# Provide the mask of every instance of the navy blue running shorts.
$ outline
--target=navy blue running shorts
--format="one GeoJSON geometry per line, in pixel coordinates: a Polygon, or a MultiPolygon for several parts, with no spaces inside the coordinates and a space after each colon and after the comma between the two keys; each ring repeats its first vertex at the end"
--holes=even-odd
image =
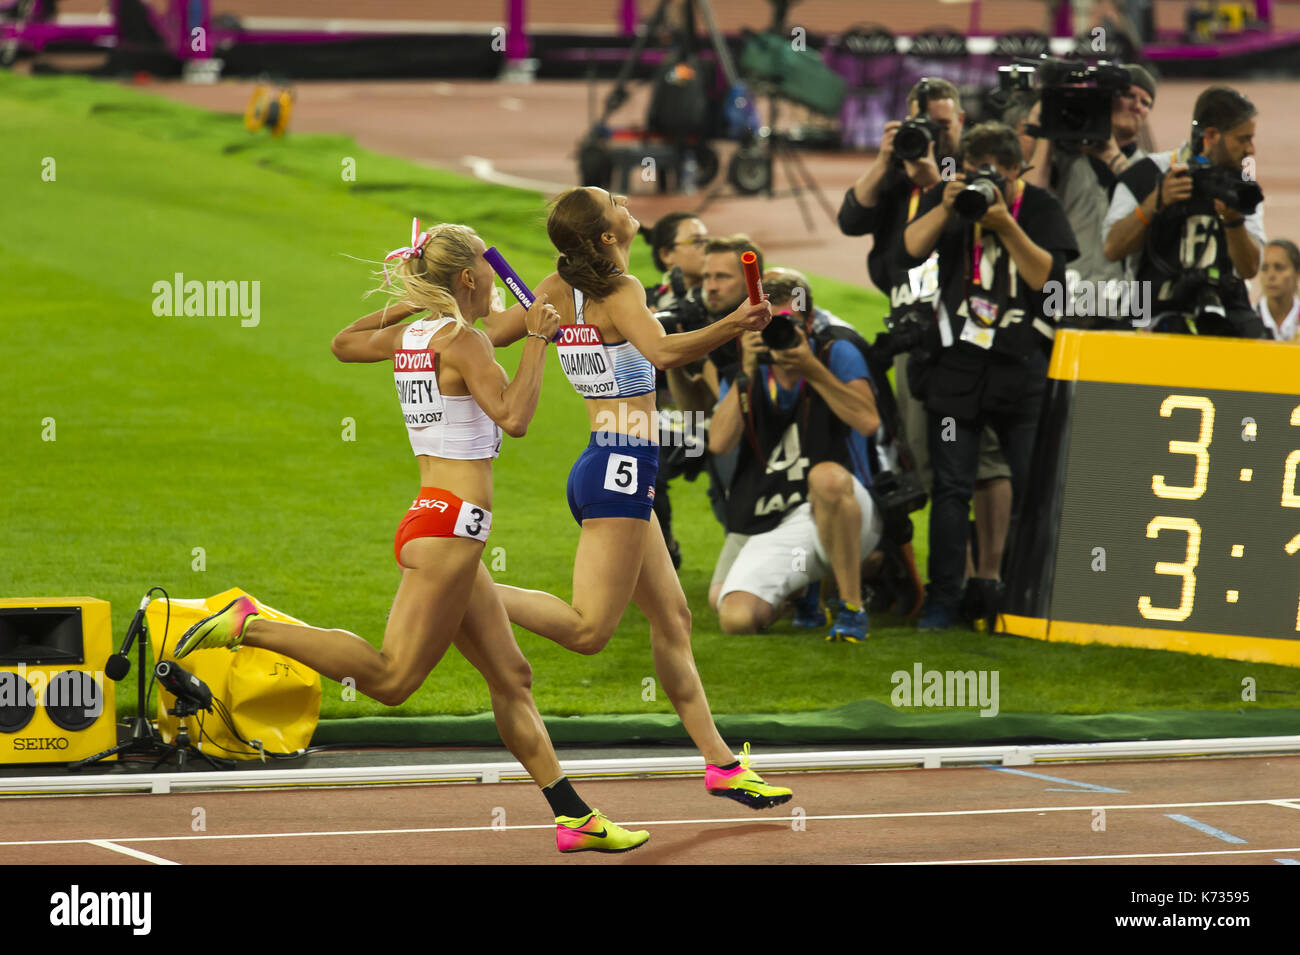
{"type": "Polygon", "coordinates": [[[652,512],[659,459],[659,444],[646,440],[608,431],[593,431],[588,446],[579,457],[570,472],[567,488],[568,503],[575,520],[580,524],[588,518],[631,517],[649,521],[652,512]]]}

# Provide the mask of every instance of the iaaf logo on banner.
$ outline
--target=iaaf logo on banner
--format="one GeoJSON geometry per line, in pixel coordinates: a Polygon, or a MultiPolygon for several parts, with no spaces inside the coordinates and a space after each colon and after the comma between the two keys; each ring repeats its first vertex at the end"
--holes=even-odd
{"type": "Polygon", "coordinates": [[[566,325],[560,327],[560,337],[557,343],[561,345],[590,345],[603,343],[599,330],[593,326],[587,325],[566,325]]]}
{"type": "Polygon", "coordinates": [[[397,350],[394,355],[394,370],[398,372],[425,371],[432,371],[434,368],[433,353],[427,350],[397,350]]]}

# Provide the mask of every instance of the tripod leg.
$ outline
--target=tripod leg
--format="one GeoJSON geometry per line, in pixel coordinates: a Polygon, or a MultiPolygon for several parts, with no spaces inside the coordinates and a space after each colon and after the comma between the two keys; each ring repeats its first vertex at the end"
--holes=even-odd
{"type": "Polygon", "coordinates": [[[598,125],[604,125],[610,115],[628,99],[625,89],[633,71],[640,62],[650,39],[658,33],[664,21],[670,0],[661,0],[659,6],[647,21],[644,29],[638,35],[614,82],[614,85],[608,95],[598,125]]]}
{"type": "MultiPolygon", "coordinates": [[[[775,155],[780,157],[785,171],[786,177],[790,184],[792,194],[796,200],[808,231],[814,233],[815,227],[804,198],[795,171],[791,155],[792,147],[781,141],[774,141],[772,149],[775,155]]],[[[769,196],[771,193],[771,186],[769,186],[769,196]]]]}
{"type": "Polygon", "coordinates": [[[790,158],[804,181],[806,187],[817,199],[833,225],[838,225],[837,215],[809,172],[801,157],[790,147],[790,158]]]}

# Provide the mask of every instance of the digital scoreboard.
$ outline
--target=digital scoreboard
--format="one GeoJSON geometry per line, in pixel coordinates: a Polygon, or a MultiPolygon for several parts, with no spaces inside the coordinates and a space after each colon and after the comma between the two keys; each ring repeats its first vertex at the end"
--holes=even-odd
{"type": "Polygon", "coordinates": [[[1168,649],[1263,662],[1300,665],[1300,347],[1282,343],[1211,337],[1069,330],[1056,333],[1048,390],[999,626],[1000,632],[1049,640],[1168,649]]]}

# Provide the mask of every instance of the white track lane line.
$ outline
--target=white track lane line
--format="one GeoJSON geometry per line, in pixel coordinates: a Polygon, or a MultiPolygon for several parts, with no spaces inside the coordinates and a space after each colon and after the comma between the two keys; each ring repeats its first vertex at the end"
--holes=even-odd
{"type": "MultiPolygon", "coordinates": [[[[625,821],[618,823],[626,828],[636,826],[707,825],[746,823],[788,824],[793,822],[945,817],[1060,812],[1091,812],[1103,807],[1106,811],[1261,805],[1279,806],[1286,800],[1273,799],[1164,804],[1113,804],[1097,803],[1069,806],[1047,806],[994,809],[823,815],[751,816],[705,819],[625,821]]],[[[413,828],[404,829],[320,831],[141,837],[111,837],[114,843],[176,842],[216,840],[435,834],[466,832],[516,831],[551,829],[554,824],[532,824],[528,825],[413,828]]],[[[78,839],[47,840],[0,841],[0,847],[17,846],[84,844],[93,840],[82,838],[78,839]]]]}
{"type": "Polygon", "coordinates": [[[867,865],[898,866],[982,864],[1013,863],[1036,863],[1074,861],[1170,858],[1279,853],[1297,852],[1295,848],[1278,848],[1254,850],[1226,850],[1190,852],[1144,853],[1077,856],[968,859],[950,860],[936,860],[872,863],[863,863],[867,865]]]}
{"type": "Polygon", "coordinates": [[[511,175],[496,170],[493,160],[471,155],[461,156],[462,165],[467,166],[476,178],[494,184],[547,194],[554,194],[569,188],[574,184],[553,183],[549,181],[511,175]]]}
{"type": "Polygon", "coordinates": [[[90,840],[89,844],[117,852],[148,862],[158,865],[179,865],[179,863],[124,846],[119,845],[111,841],[105,840],[90,840]]]}

